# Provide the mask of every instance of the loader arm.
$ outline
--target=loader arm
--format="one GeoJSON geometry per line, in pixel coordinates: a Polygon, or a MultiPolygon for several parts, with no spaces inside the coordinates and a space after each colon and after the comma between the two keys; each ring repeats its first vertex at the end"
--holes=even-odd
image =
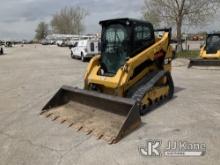
{"type": "MultiPolygon", "coordinates": [[[[90,64],[88,66],[85,78],[85,82],[89,83],[89,84],[85,84],[85,89],[89,89],[89,85],[90,84],[97,84],[105,86],[107,86],[112,89],[117,89],[119,91],[118,95],[123,95],[123,92],[130,88],[133,85],[138,81],[151,70],[155,70],[156,65],[155,67],[154,61],[158,58],[162,56],[167,59],[168,63],[170,63],[172,59],[172,47],[169,46],[169,33],[165,32],[162,37],[161,39],[160,39],[154,44],[148,48],[147,48],[138,54],[134,57],[129,59],[117,72],[114,76],[110,77],[104,76],[97,74],[100,70],[101,69],[100,62],[100,56],[96,56],[95,58],[91,60],[90,64]],[[146,67],[139,74],[135,73],[135,69],[138,70],[138,67],[145,63],[149,63],[150,65],[146,67]],[[138,75],[133,75],[136,74],[138,75]]],[[[170,65],[164,66],[166,71],[170,71],[171,69],[170,65]]]]}
{"type": "MultiPolygon", "coordinates": [[[[172,58],[172,49],[169,45],[169,33],[167,32],[165,32],[162,38],[157,42],[153,45],[142,52],[133,58],[128,61],[125,65],[128,69],[129,68],[125,83],[129,82],[129,79],[133,76],[135,69],[136,68],[142,64],[146,62],[150,62],[154,63],[154,61],[162,56],[171,62],[172,58]]],[[[131,81],[127,87],[127,89],[138,81],[151,70],[153,70],[155,69],[155,65],[151,65],[150,67],[147,67],[134,78],[135,79],[131,81]]],[[[172,70],[171,69],[169,66],[165,69],[168,71],[172,70]]],[[[122,83],[121,85],[123,85],[122,83]]]]}

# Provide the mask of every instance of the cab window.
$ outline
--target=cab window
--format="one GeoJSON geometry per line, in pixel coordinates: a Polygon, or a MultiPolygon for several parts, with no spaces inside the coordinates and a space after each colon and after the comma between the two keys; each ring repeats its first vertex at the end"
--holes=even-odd
{"type": "Polygon", "coordinates": [[[154,43],[154,37],[152,33],[152,29],[149,27],[145,25],[137,25],[134,29],[134,39],[133,50],[136,54],[139,50],[140,51],[150,46],[154,43]]]}
{"type": "Polygon", "coordinates": [[[92,41],[90,44],[90,48],[93,53],[95,49],[94,43],[92,41]]]}

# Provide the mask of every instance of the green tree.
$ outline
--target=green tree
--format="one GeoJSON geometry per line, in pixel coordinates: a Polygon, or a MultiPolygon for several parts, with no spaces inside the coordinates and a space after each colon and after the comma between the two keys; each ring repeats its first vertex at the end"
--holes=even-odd
{"type": "Polygon", "coordinates": [[[48,24],[47,24],[44,22],[40,22],[38,25],[36,30],[34,31],[36,32],[35,39],[40,40],[44,39],[44,37],[45,39],[48,34],[48,24]]]}

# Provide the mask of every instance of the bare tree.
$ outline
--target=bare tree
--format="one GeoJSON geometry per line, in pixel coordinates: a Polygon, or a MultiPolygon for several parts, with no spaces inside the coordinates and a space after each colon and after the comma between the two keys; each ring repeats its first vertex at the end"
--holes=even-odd
{"type": "Polygon", "coordinates": [[[83,22],[84,18],[88,15],[88,13],[85,9],[78,7],[66,7],[62,9],[60,9],[62,10],[54,15],[52,20],[51,23],[52,28],[55,33],[68,34],[79,34],[85,30],[85,28],[83,22]]]}
{"type": "Polygon", "coordinates": [[[40,22],[38,25],[36,31],[35,29],[36,34],[35,37],[37,40],[41,40],[45,38],[46,38],[46,37],[48,34],[48,24],[47,24],[44,22],[40,22]]]}
{"type": "Polygon", "coordinates": [[[164,24],[172,26],[176,26],[177,34],[177,38],[178,48],[182,49],[181,38],[182,26],[185,25],[191,25],[195,26],[199,25],[204,24],[212,18],[216,12],[219,6],[220,2],[220,0],[144,0],[144,6],[142,12],[145,19],[153,20],[157,23],[165,25],[164,24]]]}
{"type": "Polygon", "coordinates": [[[142,9],[143,18],[148,21],[150,22],[156,27],[160,26],[160,18],[158,14],[156,13],[155,12],[155,11],[148,12],[148,9],[146,12],[145,7],[143,11],[142,9]]]}

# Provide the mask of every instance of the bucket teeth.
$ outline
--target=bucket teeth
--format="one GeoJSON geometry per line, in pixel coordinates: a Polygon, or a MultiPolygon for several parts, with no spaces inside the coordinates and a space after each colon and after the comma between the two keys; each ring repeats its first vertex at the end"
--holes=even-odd
{"type": "Polygon", "coordinates": [[[112,143],[115,138],[112,136],[106,135],[102,138],[110,144],[112,144],[112,143]]]}
{"type": "Polygon", "coordinates": [[[50,113],[45,116],[48,118],[53,114],[51,113],[50,113]]]}
{"type": "Polygon", "coordinates": [[[77,131],[79,131],[83,129],[83,126],[80,126],[77,131]]]}
{"type": "Polygon", "coordinates": [[[115,144],[116,143],[116,139],[114,139],[110,142],[108,143],[110,144],[115,144]]]}
{"type": "Polygon", "coordinates": [[[96,136],[97,139],[101,139],[105,140],[110,144],[114,143],[119,140],[126,135],[123,131],[128,129],[129,133],[135,129],[133,126],[135,123],[138,127],[141,123],[139,112],[139,108],[135,100],[126,98],[119,97],[98,93],[93,91],[78,89],[68,86],[63,86],[51,99],[43,108],[40,114],[41,115],[45,116],[51,120],[56,121],[56,123],[63,124],[72,129],[73,128],[75,132],[84,132],[85,135],[91,135],[96,136]]]}
{"type": "Polygon", "coordinates": [[[100,138],[101,140],[104,135],[102,134],[100,135],[99,135],[97,139],[99,140],[100,138]]]}
{"type": "Polygon", "coordinates": [[[95,136],[97,140],[101,140],[101,139],[105,141],[109,144],[113,144],[116,143],[116,137],[106,133],[102,131],[104,130],[99,130],[94,128],[89,125],[85,125],[87,124],[80,122],[82,121],[74,122],[73,121],[66,119],[68,118],[63,118],[60,116],[55,116],[55,114],[53,113],[45,112],[43,113],[46,118],[49,118],[53,120],[51,121],[57,121],[61,124],[67,123],[69,128],[73,127],[75,130],[79,132],[80,131],[85,132],[86,135],[91,135],[95,136]]]}
{"type": "Polygon", "coordinates": [[[55,116],[53,120],[51,121],[56,121],[59,117],[60,116],[55,116]]]}
{"type": "Polygon", "coordinates": [[[87,134],[90,130],[90,129],[84,126],[82,130],[84,132],[87,134]]]}
{"type": "Polygon", "coordinates": [[[83,124],[78,123],[74,123],[73,125],[73,129],[74,128],[78,131],[79,131],[83,128],[82,125],[83,124]]]}
{"type": "Polygon", "coordinates": [[[43,111],[39,114],[42,115],[46,112],[43,111]]]}
{"type": "Polygon", "coordinates": [[[89,130],[86,135],[90,135],[93,131],[91,130],[89,130]]]}
{"type": "Polygon", "coordinates": [[[93,135],[98,138],[99,136],[103,134],[104,133],[99,132],[101,131],[93,130],[93,135]]]}
{"type": "Polygon", "coordinates": [[[67,121],[65,119],[61,121],[61,124],[65,123],[67,121]]]}
{"type": "Polygon", "coordinates": [[[71,127],[75,124],[73,123],[71,123],[68,127],[70,128],[71,127]]]}

